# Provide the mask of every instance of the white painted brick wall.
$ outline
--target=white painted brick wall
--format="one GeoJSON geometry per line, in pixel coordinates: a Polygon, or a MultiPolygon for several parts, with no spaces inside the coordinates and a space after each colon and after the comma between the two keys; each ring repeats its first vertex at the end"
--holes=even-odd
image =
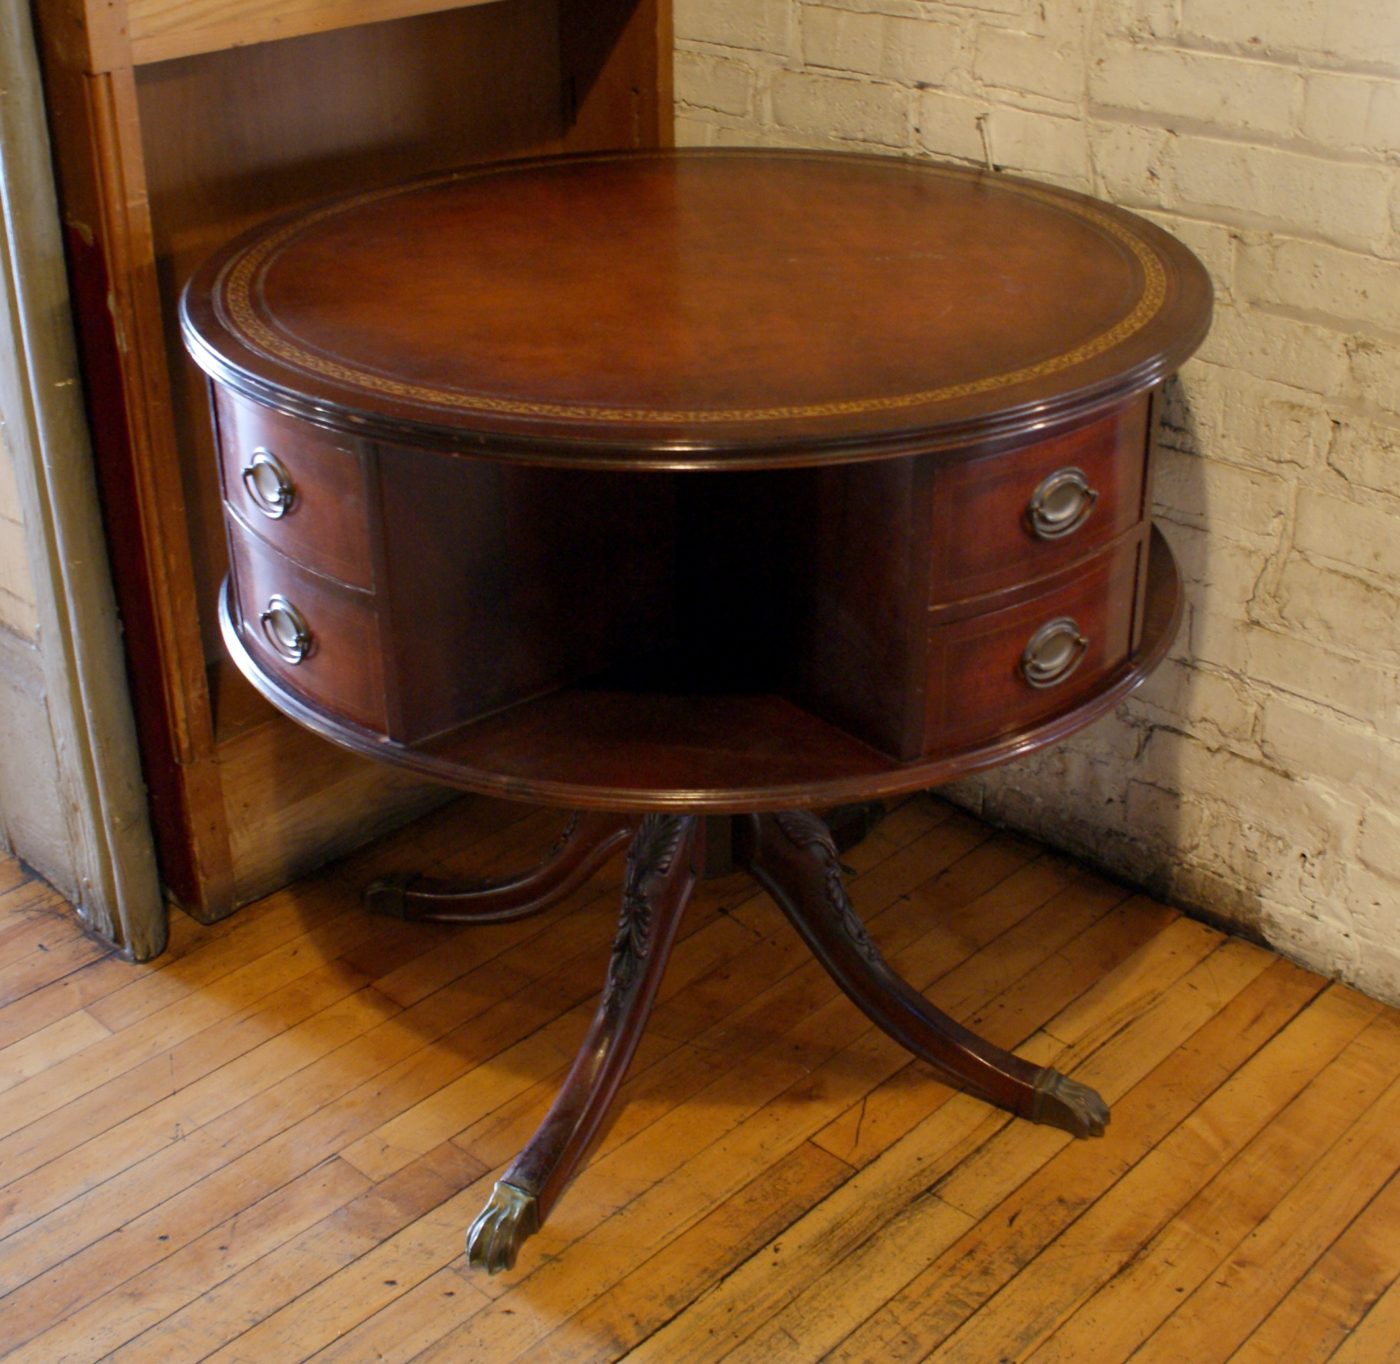
{"type": "Polygon", "coordinates": [[[1200,254],[1216,283],[1219,310],[1211,337],[1166,396],[1156,508],[1187,578],[1187,621],[1167,663],[1117,714],[1055,749],[955,787],[955,797],[1177,899],[1236,921],[1308,963],[1400,1001],[1400,2],[1381,0],[676,0],[677,114],[683,143],[833,146],[983,163],[1092,192],[1145,213],[1200,254]]]}

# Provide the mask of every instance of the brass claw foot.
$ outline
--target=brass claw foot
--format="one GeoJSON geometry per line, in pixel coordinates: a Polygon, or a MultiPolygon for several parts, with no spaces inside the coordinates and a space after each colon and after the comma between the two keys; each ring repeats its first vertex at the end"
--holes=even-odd
{"type": "Polygon", "coordinates": [[[1035,1082],[1034,1095],[1030,1116],[1033,1121],[1057,1127],[1079,1138],[1102,1136],[1110,1119],[1110,1108],[1095,1090],[1050,1068],[1044,1068],[1035,1082]]]}
{"type": "Polygon", "coordinates": [[[534,1195],[501,1180],[496,1183],[485,1207],[469,1228],[466,1240],[466,1253],[470,1267],[485,1269],[491,1274],[511,1269],[525,1240],[539,1229],[538,1203],[534,1195]]]}

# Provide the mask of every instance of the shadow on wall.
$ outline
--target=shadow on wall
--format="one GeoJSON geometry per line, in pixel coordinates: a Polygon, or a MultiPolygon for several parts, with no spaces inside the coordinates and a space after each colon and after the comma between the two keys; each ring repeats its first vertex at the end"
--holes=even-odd
{"type": "Polygon", "coordinates": [[[1009,765],[950,784],[940,793],[991,823],[1009,827],[1067,851],[1115,879],[1127,881],[1226,930],[1264,941],[1263,908],[1253,880],[1239,876],[1239,867],[1255,865],[1262,877],[1279,853],[1269,830],[1241,830],[1237,821],[1211,818],[1209,735],[1225,717],[1220,712],[1242,704],[1229,677],[1194,666],[1191,640],[1204,626],[1212,580],[1212,546],[1206,535],[1174,517],[1173,507],[1203,508],[1207,499],[1204,466],[1188,387],[1175,377],[1168,382],[1159,405],[1157,487],[1160,496],[1162,462],[1172,459],[1172,505],[1157,504],[1154,514],[1181,567],[1185,601],[1182,624],[1167,658],[1139,689],[1112,712],[1070,739],[1009,765]]]}

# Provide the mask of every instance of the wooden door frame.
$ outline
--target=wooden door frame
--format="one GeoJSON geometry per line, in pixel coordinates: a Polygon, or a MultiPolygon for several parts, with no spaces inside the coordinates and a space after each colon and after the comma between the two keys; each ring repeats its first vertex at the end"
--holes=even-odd
{"type": "Polygon", "coordinates": [[[40,657],[69,857],[56,876],[85,923],[138,961],[161,952],[166,940],[166,911],[159,884],[79,378],[41,85],[29,10],[25,0],[0,0],[0,86],[10,107],[0,129],[0,399],[15,467],[37,604],[40,657]]]}

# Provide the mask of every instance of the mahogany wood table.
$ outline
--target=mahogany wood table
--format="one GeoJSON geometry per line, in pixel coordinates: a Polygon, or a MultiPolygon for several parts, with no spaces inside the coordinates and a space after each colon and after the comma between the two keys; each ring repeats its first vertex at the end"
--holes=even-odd
{"type": "Polygon", "coordinates": [[[938,1011],[891,971],[850,903],[830,831],[812,811],[928,787],[1057,741],[1112,708],[1165,653],[1179,620],[1179,581],[1171,553],[1149,521],[1154,394],[1206,334],[1210,282],[1190,252],[1147,222],[1084,196],[931,162],[823,154],[726,150],[589,156],[468,169],[331,202],[264,225],[221,251],[189,283],[182,308],[186,344],[210,378],[232,566],[222,605],[225,642],[241,670],[274,705],[331,741],[470,791],[564,807],[576,812],[545,865],[516,879],[456,886],[407,877],[370,888],[372,906],[412,917],[492,923],[539,911],[627,845],[620,924],[595,1020],[557,1101],[468,1234],[471,1262],[504,1269],[559,1196],[598,1132],[644,1027],[682,914],[698,877],[741,867],[769,892],[836,982],[874,1021],[948,1080],[1020,1115],[1085,1136],[1101,1132],[1109,1111],[1092,1089],[989,1044],[938,1011]]]}

